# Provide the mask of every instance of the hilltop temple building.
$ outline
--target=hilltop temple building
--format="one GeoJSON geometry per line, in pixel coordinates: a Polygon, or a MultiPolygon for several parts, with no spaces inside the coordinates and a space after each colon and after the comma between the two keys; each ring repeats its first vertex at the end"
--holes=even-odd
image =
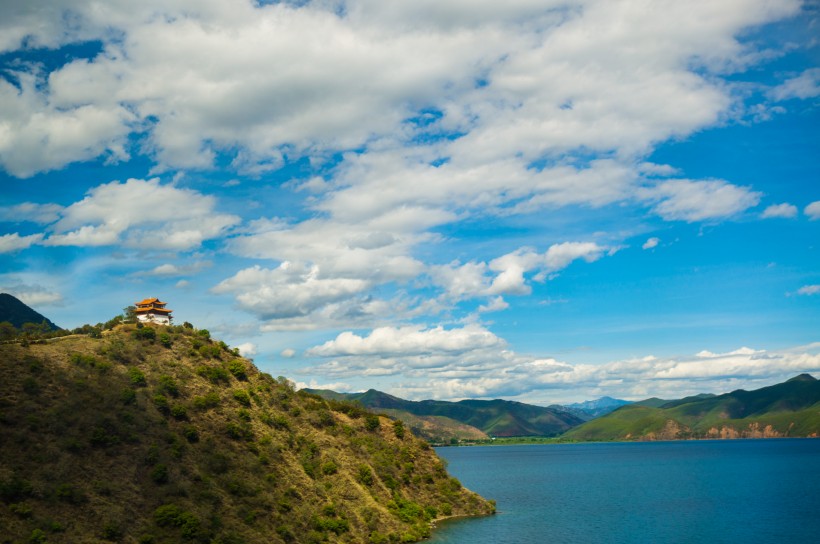
{"type": "Polygon", "coordinates": [[[171,325],[172,315],[171,317],[172,310],[166,309],[165,307],[167,303],[161,301],[157,298],[149,298],[135,304],[135,315],[139,322],[160,324],[167,325],[171,325]]]}

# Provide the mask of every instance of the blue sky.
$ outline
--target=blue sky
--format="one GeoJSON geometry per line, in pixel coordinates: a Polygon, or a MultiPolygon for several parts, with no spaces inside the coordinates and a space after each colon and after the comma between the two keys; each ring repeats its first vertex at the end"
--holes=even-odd
{"type": "Polygon", "coordinates": [[[110,1],[44,0],[0,5],[0,290],[14,294],[65,328],[105,321],[142,297],[156,296],[168,302],[178,322],[189,321],[240,348],[264,370],[305,385],[355,391],[373,387],[409,398],[506,398],[541,404],[610,396],[633,399],[761,387],[803,372],[820,372],[820,47],[818,2],[743,0],[676,2],[514,0],[250,2],[245,0],[110,1]]]}

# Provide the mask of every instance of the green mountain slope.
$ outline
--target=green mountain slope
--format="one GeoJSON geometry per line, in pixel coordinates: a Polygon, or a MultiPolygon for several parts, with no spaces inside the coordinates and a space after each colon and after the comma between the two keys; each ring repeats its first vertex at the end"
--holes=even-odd
{"type": "Polygon", "coordinates": [[[646,405],[639,403],[623,407],[609,414],[568,431],[561,437],[570,440],[594,441],[711,438],[777,437],[800,437],[817,436],[820,432],[820,382],[804,373],[783,383],[751,391],[739,390],[721,395],[700,395],[679,400],[660,402],[656,398],[646,405]]]}
{"type": "Polygon", "coordinates": [[[435,416],[444,417],[473,427],[488,435],[502,437],[529,436],[555,436],[583,422],[580,418],[564,410],[550,407],[543,407],[502,400],[465,400],[454,402],[429,400],[419,401],[409,401],[372,389],[364,393],[342,394],[320,390],[311,391],[329,398],[344,398],[359,402],[365,407],[376,410],[391,409],[409,413],[416,416],[435,416]]]}
{"type": "Polygon", "coordinates": [[[24,324],[29,323],[37,325],[45,324],[45,330],[58,330],[59,327],[42,315],[34,310],[12,295],[5,293],[0,293],[0,322],[8,322],[13,326],[18,329],[22,328],[24,324]]]}
{"type": "Polygon", "coordinates": [[[493,506],[449,476],[433,450],[394,421],[367,413],[358,406],[294,391],[291,384],[263,373],[206,332],[183,327],[136,328],[127,324],[97,338],[75,335],[37,344],[0,344],[0,542],[248,543],[413,541],[428,535],[430,521],[441,516],[491,514],[493,506]]]}

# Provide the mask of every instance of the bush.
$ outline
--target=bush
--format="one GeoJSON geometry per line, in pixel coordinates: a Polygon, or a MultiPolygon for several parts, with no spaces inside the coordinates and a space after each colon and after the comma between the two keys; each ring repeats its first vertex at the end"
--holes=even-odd
{"type": "Polygon", "coordinates": [[[213,408],[219,405],[221,401],[219,394],[215,392],[210,392],[203,396],[198,396],[194,397],[193,402],[194,407],[198,410],[203,411],[208,409],[213,408]]]}
{"type": "Polygon", "coordinates": [[[365,417],[365,428],[369,431],[373,431],[377,430],[380,426],[380,420],[378,416],[373,414],[371,414],[365,417]]]}
{"type": "Polygon", "coordinates": [[[188,441],[192,443],[198,442],[199,438],[199,433],[196,427],[192,426],[188,426],[183,430],[183,434],[188,441]]]}
{"type": "Polygon", "coordinates": [[[162,333],[159,337],[159,341],[162,346],[168,348],[172,347],[172,340],[170,335],[166,333],[162,333]]]}
{"type": "Polygon", "coordinates": [[[163,375],[159,377],[158,384],[158,390],[163,393],[166,393],[176,398],[179,394],[179,388],[176,381],[172,376],[167,375],[163,375]]]}
{"type": "Polygon", "coordinates": [[[158,394],[153,397],[153,401],[156,407],[159,412],[165,415],[170,415],[170,405],[168,399],[164,395],[158,394]]]}
{"type": "Polygon", "coordinates": [[[247,380],[247,368],[244,362],[238,359],[234,359],[227,363],[227,369],[236,379],[244,381],[247,380]]]}
{"type": "Polygon", "coordinates": [[[184,405],[178,405],[174,405],[171,409],[171,414],[175,419],[179,420],[183,420],[187,419],[187,410],[184,405]]]}
{"type": "Polygon", "coordinates": [[[212,366],[202,365],[196,369],[197,374],[216,384],[220,382],[225,383],[230,383],[230,375],[228,371],[220,366],[212,366]]]}
{"type": "Polygon", "coordinates": [[[405,435],[405,428],[403,422],[400,420],[395,420],[393,423],[393,427],[395,436],[400,439],[403,439],[405,435]]]}
{"type": "Polygon", "coordinates": [[[165,464],[158,464],[154,466],[150,472],[150,476],[153,481],[158,484],[164,484],[169,481],[169,477],[168,468],[165,464]]]}
{"type": "Polygon", "coordinates": [[[137,368],[133,367],[129,368],[128,372],[130,383],[135,386],[146,386],[147,382],[145,374],[137,368]]]}
{"type": "Polygon", "coordinates": [[[249,407],[251,406],[251,400],[249,395],[247,391],[238,389],[233,391],[233,398],[238,402],[244,406],[249,407]]]}
{"type": "Polygon", "coordinates": [[[360,465],[358,469],[358,473],[357,478],[361,484],[368,486],[372,486],[374,482],[374,479],[371,467],[367,465],[360,465]]]}
{"type": "Polygon", "coordinates": [[[151,327],[142,326],[142,328],[138,328],[132,332],[132,336],[137,339],[152,342],[156,339],[156,330],[151,327]]]}
{"type": "Polygon", "coordinates": [[[157,508],[154,513],[154,520],[159,527],[178,527],[183,537],[187,539],[195,539],[205,536],[201,530],[201,521],[193,514],[184,510],[178,506],[173,504],[167,504],[157,508]]]}

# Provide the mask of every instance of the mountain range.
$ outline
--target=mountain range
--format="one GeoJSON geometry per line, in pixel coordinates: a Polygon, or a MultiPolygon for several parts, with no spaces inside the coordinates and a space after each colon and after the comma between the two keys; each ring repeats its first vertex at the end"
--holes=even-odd
{"type": "Polygon", "coordinates": [[[633,403],[608,397],[564,406],[556,405],[544,407],[503,400],[407,401],[373,389],[366,392],[345,394],[324,390],[307,390],[322,397],[355,401],[372,411],[381,412],[404,421],[418,435],[434,443],[454,443],[465,440],[485,440],[495,437],[556,437],[561,441],[608,441],[709,438],[796,437],[817,436],[820,431],[820,382],[808,374],[802,374],[783,383],[753,391],[740,390],[722,395],[701,394],[675,400],[652,398],[633,403]]]}
{"type": "Polygon", "coordinates": [[[562,439],[584,441],[650,440],[793,437],[817,437],[820,432],[820,382],[808,374],[802,374],[782,383],[752,391],[738,390],[721,395],[699,395],[678,400],[659,402],[659,398],[632,404],[581,425],[562,435],[562,439]]]}
{"type": "Polygon", "coordinates": [[[309,389],[308,392],[327,398],[340,399],[359,402],[366,408],[387,413],[404,421],[420,435],[434,442],[445,442],[463,438],[469,433],[474,438],[527,436],[556,436],[569,429],[583,423],[584,419],[559,407],[544,407],[504,400],[465,400],[454,402],[432,400],[409,401],[372,389],[362,393],[338,393],[326,390],[309,389]],[[474,429],[469,432],[464,426],[474,429]]]}

